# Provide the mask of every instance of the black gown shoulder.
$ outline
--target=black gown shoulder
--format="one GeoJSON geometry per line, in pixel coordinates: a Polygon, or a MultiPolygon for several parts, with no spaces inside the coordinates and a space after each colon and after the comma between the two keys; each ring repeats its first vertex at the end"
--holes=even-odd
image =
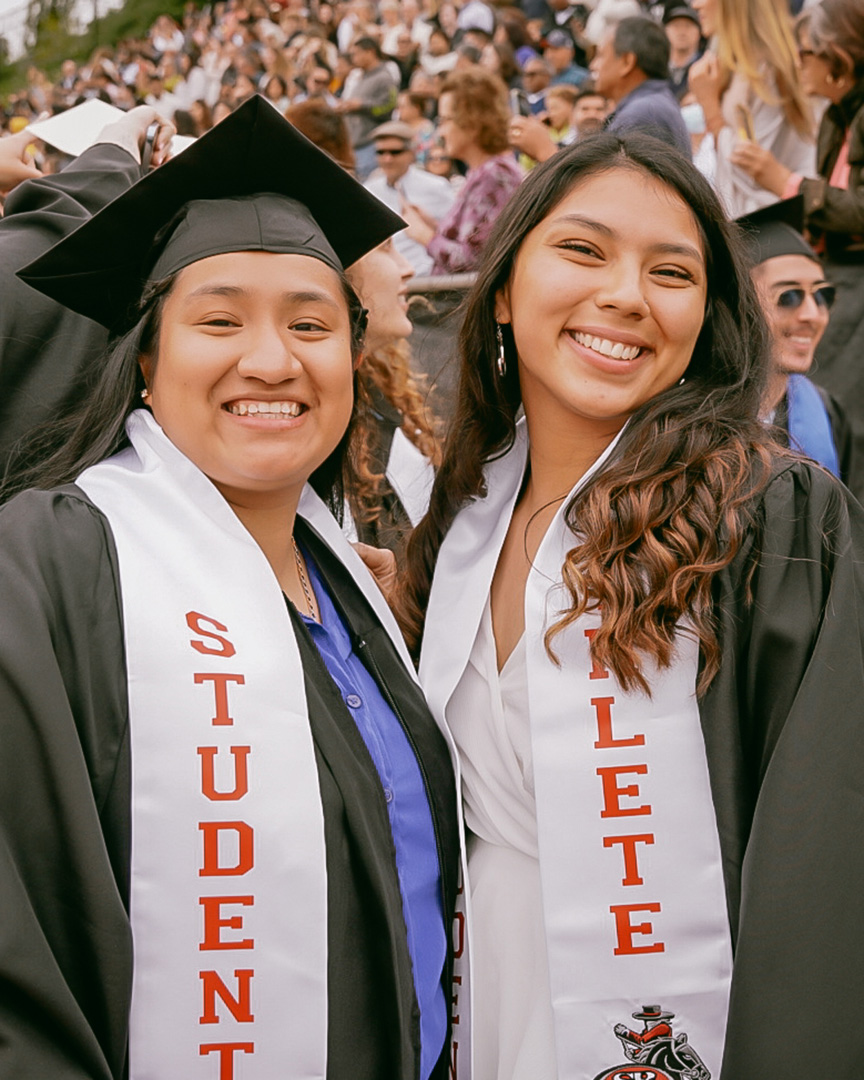
{"type": "Polygon", "coordinates": [[[747,1080],[770,1075],[794,1077],[855,1075],[864,1052],[864,1028],[860,1017],[864,991],[864,930],[860,917],[864,870],[859,848],[864,827],[864,657],[864,512],[844,486],[807,460],[778,462],[774,477],[765,489],[744,545],[735,562],[715,579],[714,599],[722,646],[722,668],[701,703],[701,716],[720,836],[735,957],[726,1050],[721,1080],[747,1080]],[[806,1037],[787,1037],[800,1007],[818,1020],[806,1037]]]}
{"type": "Polygon", "coordinates": [[[856,450],[852,423],[846,411],[835,396],[823,388],[816,386],[827,412],[837,453],[840,470],[840,476],[844,483],[854,492],[860,491],[862,478],[859,474],[861,466],[856,450]]]}
{"type": "MultiPolygon", "coordinates": [[[[852,424],[845,410],[834,395],[814,383],[815,388],[826,411],[837,456],[841,480],[854,492],[860,491],[860,466],[855,448],[853,429],[852,424]]],[[[785,393],[777,407],[774,423],[774,433],[781,445],[789,447],[789,437],[788,400],[785,393]]]]}
{"type": "Polygon", "coordinates": [[[123,1076],[132,970],[132,942],[126,907],[128,892],[129,757],[123,637],[115,547],[105,518],[76,487],[47,492],[25,492],[0,510],[0,592],[3,616],[0,620],[0,910],[5,931],[0,938],[0,1077],[114,1080],[123,1076]]]}

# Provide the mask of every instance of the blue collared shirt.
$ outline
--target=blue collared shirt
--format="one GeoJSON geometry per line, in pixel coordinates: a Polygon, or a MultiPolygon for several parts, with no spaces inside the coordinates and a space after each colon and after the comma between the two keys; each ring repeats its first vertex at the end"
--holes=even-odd
{"type": "Polygon", "coordinates": [[[403,726],[385,699],[376,682],[352,648],[351,637],[315,565],[304,550],[310,581],[320,610],[321,624],[300,613],[326,666],[354,720],[378,772],[388,809],[416,996],[421,1012],[421,1080],[427,1080],[443,1049],[447,1023],[447,1009],[442,979],[446,948],[439,861],[432,816],[420,768],[403,726]]]}
{"type": "Polygon", "coordinates": [[[681,114],[681,109],[666,79],[646,79],[618,102],[616,109],[606,121],[606,131],[623,134],[629,131],[641,131],[674,146],[688,157],[692,158],[692,149],[689,134],[681,114]]]}

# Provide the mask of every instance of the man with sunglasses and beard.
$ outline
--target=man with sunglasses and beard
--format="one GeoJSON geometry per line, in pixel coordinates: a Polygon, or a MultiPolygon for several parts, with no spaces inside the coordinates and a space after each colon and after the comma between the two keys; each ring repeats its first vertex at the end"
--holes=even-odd
{"type": "Polygon", "coordinates": [[[817,346],[825,331],[836,291],[826,279],[819,257],[803,236],[803,204],[800,196],[771,205],[737,220],[744,230],[753,261],[752,275],[772,338],[773,364],[763,404],[763,419],[774,424],[783,442],[818,462],[850,487],[855,481],[850,423],[836,399],[808,378],[817,346]]]}

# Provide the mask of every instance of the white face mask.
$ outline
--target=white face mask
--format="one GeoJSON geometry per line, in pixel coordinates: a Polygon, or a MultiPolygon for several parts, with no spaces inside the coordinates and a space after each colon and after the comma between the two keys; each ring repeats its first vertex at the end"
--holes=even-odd
{"type": "Polygon", "coordinates": [[[703,134],[706,130],[705,119],[702,106],[695,102],[681,107],[681,114],[688,132],[692,135],[695,134],[703,134]]]}

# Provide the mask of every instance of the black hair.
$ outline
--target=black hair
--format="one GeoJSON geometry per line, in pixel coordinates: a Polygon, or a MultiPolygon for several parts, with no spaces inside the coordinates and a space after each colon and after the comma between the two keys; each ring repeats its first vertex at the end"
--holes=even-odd
{"type": "Polygon", "coordinates": [[[593,88],[593,86],[583,86],[578,91],[574,100],[574,105],[585,98],[592,97],[597,97],[606,100],[605,95],[600,91],[593,88]]]}
{"type": "Polygon", "coordinates": [[[173,120],[178,136],[198,136],[198,128],[192,115],[186,110],[176,109],[173,120]]]}
{"type": "MultiPolygon", "coordinates": [[[[671,490],[682,490],[687,517],[695,506],[711,510],[694,532],[701,541],[722,547],[724,522],[737,528],[747,515],[742,506],[755,490],[756,479],[744,476],[732,486],[727,481],[737,467],[748,470],[751,449],[770,445],[770,436],[757,417],[768,370],[771,343],[751,277],[739,230],[730,223],[709,183],[678,150],[650,135],[598,133],[556,154],[531,172],[501,213],[486,244],[459,337],[461,368],[457,403],[427,514],[412,533],[398,603],[403,630],[413,651],[419,648],[429,591],[440,545],[459,509],[484,493],[484,465],[506,453],[514,444],[521,397],[513,334],[509,324],[500,327],[509,361],[503,378],[497,371],[496,298],[509,279],[517,256],[526,238],[581,182],[621,168],[656,181],[679,196],[691,211],[703,243],[708,295],[703,323],[682,382],[659,393],[636,409],[610,460],[568,507],[568,525],[587,504],[593,506],[592,518],[610,522],[610,491],[613,487],[625,501],[638,492],[644,473],[655,485],[642,501],[662,517],[665,505],[656,477],[675,474],[671,490]],[[605,516],[595,510],[598,499],[605,502],[605,516]]],[[[620,531],[631,521],[623,508],[620,520],[613,509],[610,528],[620,531]]],[[[644,541],[640,533],[634,552],[644,541]]]]}
{"type": "MultiPolygon", "coordinates": [[[[91,368],[90,387],[82,402],[65,416],[61,414],[22,439],[13,449],[0,488],[0,503],[28,488],[49,489],[72,482],[87,468],[96,464],[128,445],[124,426],[129,415],[141,405],[141,393],[146,387],[139,363],[142,356],[156,358],[164,304],[179,276],[179,271],[160,281],[147,283],[127,329],[114,336],[102,360],[91,368]]],[[[310,483],[341,521],[345,490],[354,479],[348,450],[354,425],[354,413],[340,444],[310,477],[310,483]]],[[[351,332],[351,355],[355,364],[361,354],[365,333],[367,312],[344,274],[338,275],[348,309],[351,332]]]]}
{"type": "Polygon", "coordinates": [[[267,73],[262,77],[261,91],[266,91],[270,83],[275,79],[279,84],[281,88],[281,96],[286,96],[288,91],[288,86],[286,81],[282,76],[275,72],[267,73]]]}
{"type": "Polygon", "coordinates": [[[476,47],[469,44],[460,44],[456,50],[458,55],[474,64],[479,64],[482,57],[482,52],[476,47]]]}
{"type": "MultiPolygon", "coordinates": [[[[461,396],[468,390],[463,380],[480,383],[467,396],[487,408],[487,439],[495,444],[494,430],[501,434],[495,453],[512,445],[520,400],[515,362],[505,379],[498,377],[495,307],[497,293],[507,282],[523,240],[555,207],[575,185],[596,174],[619,168],[629,168],[655,178],[678,194],[693,213],[703,240],[709,300],[703,327],[693,351],[685,385],[659,396],[699,400],[699,407],[713,413],[718,399],[725,399],[728,393],[745,395],[740,415],[756,415],[767,370],[767,333],[751,279],[748,260],[739,229],[729,223],[710,185],[679,150],[649,135],[599,133],[556,154],[528,175],[501,214],[486,245],[476,282],[468,299],[460,339],[463,356],[475,358],[471,367],[463,366],[461,396]]],[[[502,326],[512,356],[513,346],[508,326],[502,326]]],[[[640,427],[632,420],[630,430],[640,427]]]]}
{"type": "Polygon", "coordinates": [[[623,19],[618,23],[614,33],[613,46],[616,55],[621,56],[630,52],[634,55],[637,67],[649,78],[658,79],[667,79],[669,75],[670,44],[667,35],[661,26],[652,19],[644,16],[631,16],[623,19]]]}
{"type": "Polygon", "coordinates": [[[383,59],[383,53],[377,41],[370,37],[365,36],[359,38],[353,42],[352,47],[374,52],[379,59],[383,59]]]}

